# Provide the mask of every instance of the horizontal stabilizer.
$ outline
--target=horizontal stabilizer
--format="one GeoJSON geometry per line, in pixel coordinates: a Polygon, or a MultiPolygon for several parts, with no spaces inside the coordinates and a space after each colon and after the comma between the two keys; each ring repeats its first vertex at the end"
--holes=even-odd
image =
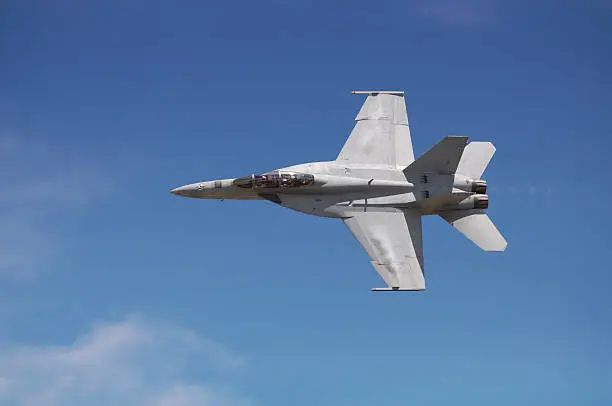
{"type": "Polygon", "coordinates": [[[495,146],[490,142],[472,142],[465,147],[465,148],[456,172],[469,178],[474,179],[480,179],[496,150],[495,146]]]}
{"type": "Polygon", "coordinates": [[[458,166],[469,137],[461,136],[447,136],[435,145],[404,169],[404,172],[408,178],[410,174],[420,173],[454,174],[458,166]]]}
{"type": "Polygon", "coordinates": [[[487,214],[479,210],[459,210],[457,211],[449,211],[440,213],[440,216],[460,232],[482,249],[486,251],[504,251],[507,245],[506,241],[490,219],[487,214]]]}

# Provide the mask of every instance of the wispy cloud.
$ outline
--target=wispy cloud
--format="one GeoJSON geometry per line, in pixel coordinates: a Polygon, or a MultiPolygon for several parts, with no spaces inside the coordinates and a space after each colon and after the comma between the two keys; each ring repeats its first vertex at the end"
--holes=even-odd
{"type": "Polygon", "coordinates": [[[0,274],[22,277],[33,277],[43,264],[48,264],[67,243],[49,224],[56,214],[81,206],[108,191],[108,180],[88,161],[77,155],[70,155],[58,148],[38,142],[5,135],[0,137],[0,274]]]}
{"type": "Polygon", "coordinates": [[[496,2],[488,0],[414,0],[411,4],[418,14],[436,23],[448,26],[465,27],[479,27],[491,24],[495,21],[496,13],[496,2]]]}
{"type": "Polygon", "coordinates": [[[228,351],[225,347],[200,336],[191,331],[179,328],[170,324],[151,321],[138,316],[131,316],[122,321],[113,323],[101,323],[94,325],[90,331],[78,337],[72,344],[64,346],[17,347],[4,345],[0,353],[0,403],[21,406],[125,405],[142,406],[225,406],[248,405],[252,404],[220,387],[228,371],[240,371],[245,365],[244,360],[228,351]]]}

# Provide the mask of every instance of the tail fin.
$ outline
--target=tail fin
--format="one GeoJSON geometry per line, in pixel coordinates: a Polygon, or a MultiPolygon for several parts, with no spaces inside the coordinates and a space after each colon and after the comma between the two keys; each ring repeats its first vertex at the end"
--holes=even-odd
{"type": "Polygon", "coordinates": [[[490,219],[485,213],[479,210],[459,210],[455,211],[449,211],[438,214],[456,229],[481,248],[486,251],[504,251],[507,245],[506,241],[490,219]]]}
{"type": "Polygon", "coordinates": [[[454,174],[457,169],[469,137],[461,136],[447,136],[435,145],[404,169],[404,173],[408,176],[410,174],[427,172],[431,173],[450,174],[454,174]]]}
{"type": "Polygon", "coordinates": [[[496,150],[495,146],[490,142],[472,142],[467,145],[468,137],[460,136],[447,136],[403,170],[405,174],[424,172],[446,174],[453,174],[457,173],[472,179],[480,179],[496,150]]]}
{"type": "Polygon", "coordinates": [[[457,168],[456,173],[458,173],[472,179],[480,179],[496,150],[494,146],[491,142],[470,142],[465,148],[462,156],[457,168]]]}

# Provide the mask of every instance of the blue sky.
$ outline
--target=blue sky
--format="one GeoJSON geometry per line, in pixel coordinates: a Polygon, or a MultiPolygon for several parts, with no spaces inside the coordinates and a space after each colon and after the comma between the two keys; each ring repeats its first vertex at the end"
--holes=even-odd
{"type": "Polygon", "coordinates": [[[612,278],[607,251],[611,239],[609,162],[612,97],[612,7],[608,1],[424,1],[338,2],[284,0],[209,2],[139,2],[126,0],[98,2],[57,1],[5,2],[0,15],[0,353],[0,405],[94,405],[121,404],[167,406],[252,405],[517,405],[606,405],[612,403],[612,278]],[[334,159],[347,137],[363,98],[348,93],[355,89],[404,89],[416,155],[449,134],[468,135],[474,140],[494,142],[498,150],[485,174],[491,189],[490,214],[510,244],[505,254],[484,253],[438,218],[424,219],[427,292],[414,294],[374,294],[368,290],[382,284],[356,240],[341,222],[298,214],[266,202],[198,201],[169,195],[170,188],[195,181],[236,176],[302,162],[334,159]]]}

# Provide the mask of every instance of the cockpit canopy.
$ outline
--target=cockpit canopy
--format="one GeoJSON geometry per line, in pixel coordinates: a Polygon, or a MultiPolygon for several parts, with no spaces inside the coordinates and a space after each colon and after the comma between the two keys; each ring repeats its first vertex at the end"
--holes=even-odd
{"type": "Polygon", "coordinates": [[[281,171],[274,171],[262,174],[255,174],[235,179],[232,183],[238,187],[245,188],[261,189],[266,188],[291,188],[312,185],[315,183],[314,176],[310,174],[281,171]]]}

